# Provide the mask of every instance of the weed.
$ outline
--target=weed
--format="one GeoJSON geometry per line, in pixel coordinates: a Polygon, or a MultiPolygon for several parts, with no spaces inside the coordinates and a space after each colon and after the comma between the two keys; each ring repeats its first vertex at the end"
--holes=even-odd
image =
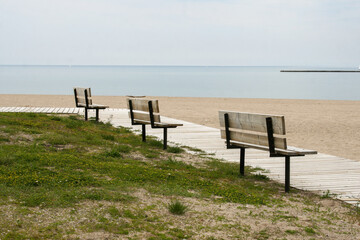
{"type": "Polygon", "coordinates": [[[308,234],[311,235],[315,235],[316,233],[314,229],[310,227],[305,227],[304,231],[308,234]]]}
{"type": "Polygon", "coordinates": [[[252,178],[256,179],[254,180],[265,181],[269,181],[270,179],[268,176],[257,173],[257,174],[252,175],[252,178]]]}
{"type": "Polygon", "coordinates": [[[337,196],[337,194],[330,193],[330,190],[325,191],[327,192],[323,192],[323,194],[321,196],[322,199],[326,199],[333,198],[337,196]]]}
{"type": "Polygon", "coordinates": [[[285,233],[293,235],[300,233],[299,232],[295,230],[286,230],[285,233]]]}
{"type": "Polygon", "coordinates": [[[167,150],[167,152],[172,153],[183,153],[184,151],[182,148],[178,147],[168,147],[167,150]]]}
{"type": "Polygon", "coordinates": [[[188,209],[188,207],[182,203],[177,200],[176,201],[172,201],[169,205],[168,203],[168,210],[173,214],[177,215],[181,215],[185,214],[185,213],[188,209]]]}
{"type": "Polygon", "coordinates": [[[104,154],[106,155],[104,156],[116,158],[121,158],[122,156],[119,151],[116,150],[118,149],[114,149],[114,148],[112,149],[104,154]]]}

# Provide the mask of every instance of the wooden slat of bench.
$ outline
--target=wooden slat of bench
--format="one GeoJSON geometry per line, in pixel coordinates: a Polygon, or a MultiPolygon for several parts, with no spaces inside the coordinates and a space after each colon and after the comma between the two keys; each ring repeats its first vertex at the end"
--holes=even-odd
{"type": "Polygon", "coordinates": [[[274,134],[279,134],[284,135],[286,134],[285,127],[285,120],[284,116],[271,115],[244,113],[228,111],[219,111],[219,119],[221,127],[225,127],[224,114],[228,112],[229,120],[229,127],[234,128],[251,131],[256,131],[260,132],[267,133],[266,118],[271,117],[273,121],[273,128],[274,134]]]}
{"type": "MultiPolygon", "coordinates": [[[[275,148],[275,152],[278,154],[289,156],[300,156],[310,154],[317,154],[312,150],[305,150],[304,148],[304,151],[294,151],[290,150],[282,149],[275,148]]],[[[257,149],[265,151],[269,151],[269,149],[268,147],[254,144],[244,143],[245,142],[230,141],[231,143],[232,144],[240,147],[251,148],[257,149]]]]}
{"type": "Polygon", "coordinates": [[[85,108],[86,106],[86,104],[84,103],[78,103],[78,107],[82,107],[85,108]]]}
{"type": "MultiPolygon", "coordinates": [[[[150,124],[150,115],[149,113],[141,112],[133,112],[134,117],[134,121],[139,121],[137,120],[144,121],[148,121],[150,124]]],[[[160,119],[160,115],[156,114],[154,114],[154,122],[161,122],[160,119]]]]}
{"type": "MultiPolygon", "coordinates": [[[[267,147],[269,146],[268,141],[268,137],[263,135],[248,133],[232,131],[230,131],[230,139],[236,141],[240,142],[244,142],[256,145],[266,146],[267,147]]],[[[275,148],[286,149],[287,149],[286,139],[284,138],[274,137],[274,140],[275,148]]],[[[225,130],[221,130],[221,138],[226,139],[226,134],[225,130]]]]}
{"type": "Polygon", "coordinates": [[[78,96],[77,98],[78,104],[84,104],[82,105],[86,106],[86,99],[84,97],[80,97],[78,96]]]}
{"type": "Polygon", "coordinates": [[[138,120],[134,120],[134,123],[143,124],[151,124],[151,122],[149,121],[144,120],[140,120],[136,119],[138,120]]]}
{"type": "Polygon", "coordinates": [[[145,98],[139,99],[133,98],[129,98],[128,100],[127,98],[128,109],[130,109],[129,104],[129,100],[131,100],[132,104],[132,106],[133,110],[144,111],[144,112],[148,112],[149,110],[148,102],[151,101],[152,101],[153,112],[155,113],[159,113],[159,111],[158,100],[148,99],[143,99],[145,98]]]}
{"type": "Polygon", "coordinates": [[[157,127],[172,127],[183,126],[183,124],[167,123],[160,122],[156,122],[153,124],[157,127]]]}
{"type": "Polygon", "coordinates": [[[79,96],[83,96],[84,98],[85,94],[85,90],[87,90],[88,96],[89,97],[91,97],[91,92],[90,88],[80,88],[76,87],[75,90],[76,88],[76,94],[79,96]]]}
{"type": "MultiPolygon", "coordinates": [[[[183,126],[183,124],[178,124],[168,123],[154,122],[155,127],[167,127],[171,128],[174,127],[183,126]]],[[[135,123],[146,124],[151,124],[151,122],[150,121],[140,120],[135,120],[135,123]]]]}
{"type": "Polygon", "coordinates": [[[109,107],[109,106],[97,104],[92,104],[87,107],[90,109],[105,109],[109,107]]]}
{"type": "Polygon", "coordinates": [[[317,151],[308,149],[304,149],[291,146],[288,146],[287,149],[288,150],[292,151],[301,152],[307,155],[313,154],[317,154],[317,151]]]}

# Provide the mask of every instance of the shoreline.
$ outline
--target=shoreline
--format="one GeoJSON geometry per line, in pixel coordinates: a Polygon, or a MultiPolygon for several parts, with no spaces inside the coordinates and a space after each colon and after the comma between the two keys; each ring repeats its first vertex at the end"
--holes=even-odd
{"type": "MultiPolygon", "coordinates": [[[[151,96],[147,97],[159,99],[160,111],[162,115],[211,127],[219,128],[218,111],[223,110],[257,113],[284,115],[286,120],[288,144],[296,147],[316,150],[319,152],[355,160],[360,161],[360,119],[360,101],[352,100],[312,100],[284,99],[220,98],[198,97],[176,97],[151,96]]],[[[0,94],[0,107],[27,107],[31,106],[42,107],[75,107],[74,95],[54,95],[20,94],[0,94]]],[[[107,105],[113,108],[126,108],[126,96],[94,96],[94,103],[107,105]]]]}

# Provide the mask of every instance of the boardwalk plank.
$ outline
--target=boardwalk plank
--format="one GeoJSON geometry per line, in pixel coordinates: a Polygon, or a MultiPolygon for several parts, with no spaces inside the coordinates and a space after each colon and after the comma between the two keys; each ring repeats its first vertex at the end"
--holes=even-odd
{"type": "Polygon", "coordinates": [[[18,112],[26,112],[24,111],[28,108],[24,107],[20,107],[18,110],[18,112]]]}

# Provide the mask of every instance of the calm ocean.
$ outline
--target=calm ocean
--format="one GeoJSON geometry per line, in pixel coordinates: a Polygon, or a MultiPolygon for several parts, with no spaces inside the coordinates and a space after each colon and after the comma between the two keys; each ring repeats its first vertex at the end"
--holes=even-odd
{"type": "MultiPolygon", "coordinates": [[[[307,99],[352,100],[360,100],[360,73],[281,73],[280,69],[297,69],[293,67],[220,67],[144,66],[21,66],[0,66],[0,94],[73,94],[73,87],[77,86],[86,87],[91,87],[94,95],[136,95],[159,96],[204,97],[258,98],[307,99]]],[[[345,70],[355,70],[353,69],[341,69],[345,70]]]]}

